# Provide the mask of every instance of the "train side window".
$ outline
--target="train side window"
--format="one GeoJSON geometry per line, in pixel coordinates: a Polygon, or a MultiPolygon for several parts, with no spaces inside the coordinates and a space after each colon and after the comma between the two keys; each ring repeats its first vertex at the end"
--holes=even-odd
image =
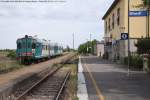
{"type": "Polygon", "coordinates": [[[32,45],[32,49],[35,49],[36,48],[36,44],[34,42],[32,45]]]}
{"type": "Polygon", "coordinates": [[[48,50],[48,47],[46,45],[46,50],[48,50]]]}
{"type": "Polygon", "coordinates": [[[21,49],[21,43],[18,43],[17,48],[20,49],[21,49]]]}
{"type": "Polygon", "coordinates": [[[42,50],[44,50],[44,44],[42,47],[42,50]]]}

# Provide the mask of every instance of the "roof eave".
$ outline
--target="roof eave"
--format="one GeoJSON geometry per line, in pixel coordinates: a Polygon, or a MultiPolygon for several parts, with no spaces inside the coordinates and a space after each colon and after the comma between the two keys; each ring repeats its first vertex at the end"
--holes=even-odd
{"type": "Polygon", "coordinates": [[[115,0],[109,8],[102,18],[102,20],[106,20],[105,19],[114,8],[118,3],[120,0],[115,0]]]}

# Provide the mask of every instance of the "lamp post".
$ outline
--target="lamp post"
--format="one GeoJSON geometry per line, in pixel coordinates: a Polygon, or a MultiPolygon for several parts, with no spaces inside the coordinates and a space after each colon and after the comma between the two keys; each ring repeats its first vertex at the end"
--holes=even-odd
{"type": "Polygon", "coordinates": [[[87,40],[87,54],[89,50],[88,43],[88,38],[87,40]]]}
{"type": "Polygon", "coordinates": [[[149,40],[150,36],[150,32],[149,25],[150,27],[149,23],[150,19],[149,17],[150,11],[150,0],[148,0],[146,1],[147,11],[147,15],[148,13],[147,18],[148,21],[146,22],[148,22],[147,27],[148,27],[147,32],[148,30],[147,34],[147,37],[149,40]]]}
{"type": "Polygon", "coordinates": [[[72,34],[73,40],[73,51],[75,49],[74,46],[74,33],[72,34]]]}
{"type": "Polygon", "coordinates": [[[130,75],[130,13],[129,15],[130,11],[130,0],[128,0],[128,75],[130,75]]]}
{"type": "MultiPolygon", "coordinates": [[[[125,32],[126,27],[124,26],[123,26],[119,28],[119,32],[120,34],[125,32]]],[[[119,47],[117,51],[119,52],[119,59],[121,55],[122,54],[118,51],[122,50],[120,49],[121,45],[121,40],[119,43],[119,47]]]]}
{"type": "MultiPolygon", "coordinates": [[[[149,40],[149,30],[150,32],[149,27],[149,19],[150,21],[149,16],[150,7],[148,7],[148,32],[147,36],[149,40]]],[[[149,4],[148,6],[150,6],[149,4]]]]}
{"type": "Polygon", "coordinates": [[[92,48],[93,44],[92,43],[92,34],[90,34],[90,53],[92,54],[93,49],[92,48]]]}

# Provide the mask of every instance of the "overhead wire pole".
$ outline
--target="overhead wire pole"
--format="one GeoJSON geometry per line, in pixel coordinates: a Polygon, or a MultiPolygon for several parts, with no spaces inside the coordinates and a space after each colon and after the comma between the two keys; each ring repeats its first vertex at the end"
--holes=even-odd
{"type": "Polygon", "coordinates": [[[130,11],[130,0],[128,0],[128,75],[130,75],[130,13],[129,15],[130,11]]]}
{"type": "Polygon", "coordinates": [[[72,34],[73,38],[73,50],[74,48],[74,33],[72,34]]]}
{"type": "Polygon", "coordinates": [[[92,34],[90,34],[90,43],[91,41],[90,46],[90,51],[92,54],[92,42],[91,38],[92,34]]]}
{"type": "Polygon", "coordinates": [[[92,34],[90,34],[90,40],[91,42],[91,38],[92,34]]]}
{"type": "Polygon", "coordinates": [[[89,51],[88,39],[87,40],[87,54],[89,51]]]}

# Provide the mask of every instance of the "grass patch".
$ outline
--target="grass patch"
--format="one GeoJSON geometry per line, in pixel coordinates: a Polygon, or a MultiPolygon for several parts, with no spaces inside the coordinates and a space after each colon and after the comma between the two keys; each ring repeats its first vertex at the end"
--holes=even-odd
{"type": "Polygon", "coordinates": [[[23,67],[25,66],[23,65],[22,65],[17,61],[14,59],[16,58],[15,55],[15,51],[14,50],[11,50],[7,51],[0,51],[0,74],[9,72],[14,70],[19,69],[23,67]]]}
{"type": "Polygon", "coordinates": [[[70,67],[71,71],[70,79],[68,80],[67,85],[66,87],[62,98],[64,98],[61,100],[78,100],[77,96],[76,92],[77,94],[77,64],[65,64],[64,67],[70,67]]]}
{"type": "Polygon", "coordinates": [[[7,56],[9,52],[4,51],[0,51],[0,56],[7,56]]]}
{"type": "Polygon", "coordinates": [[[6,73],[14,70],[19,69],[23,67],[24,67],[24,65],[20,65],[17,61],[2,61],[4,62],[0,62],[0,75],[2,73],[6,73]]]}

